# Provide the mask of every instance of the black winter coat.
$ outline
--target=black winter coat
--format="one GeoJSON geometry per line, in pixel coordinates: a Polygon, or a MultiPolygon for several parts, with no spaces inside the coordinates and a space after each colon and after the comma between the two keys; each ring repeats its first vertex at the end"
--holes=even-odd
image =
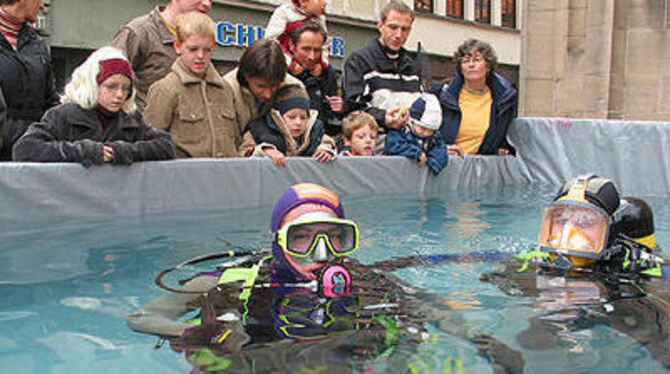
{"type": "Polygon", "coordinates": [[[16,52],[10,45],[6,38],[0,34],[0,92],[6,105],[6,117],[4,122],[0,113],[0,137],[2,137],[2,149],[0,153],[0,160],[11,160],[12,145],[21,137],[31,123],[39,120],[48,108],[58,104],[58,97],[56,93],[51,64],[51,59],[48,47],[44,41],[31,26],[25,23],[19,32],[16,52]]]}
{"type": "Polygon", "coordinates": [[[103,163],[103,144],[114,149],[114,157],[111,162],[115,164],[130,164],[137,161],[162,160],[174,158],[174,144],[169,134],[147,125],[139,114],[130,116],[121,111],[110,124],[107,130],[103,135],[101,122],[96,109],[84,109],[74,104],[62,104],[47,111],[42,120],[31,125],[24,135],[16,143],[13,150],[14,161],[59,162],[79,162],[86,166],[103,163]]]}
{"type": "Polygon", "coordinates": [[[332,66],[328,66],[322,75],[318,77],[313,76],[308,70],[296,76],[304,84],[310,99],[310,108],[319,111],[318,119],[324,123],[327,135],[338,135],[342,132],[341,123],[341,114],[333,112],[325,96],[338,96],[338,89],[336,73],[332,66]]]}
{"type": "Polygon", "coordinates": [[[386,55],[382,46],[378,39],[374,39],[366,46],[352,53],[344,65],[344,71],[343,86],[345,106],[345,115],[355,110],[363,110],[374,116],[381,130],[385,128],[385,117],[387,108],[372,107],[372,102],[378,91],[387,90],[394,92],[403,92],[416,93],[421,91],[421,71],[419,66],[404,48],[400,50],[400,56],[396,66],[386,55]]]}
{"type": "MultiPolygon", "coordinates": [[[[274,145],[282,154],[289,156],[306,156],[311,157],[317,150],[325,134],[324,124],[319,119],[315,119],[312,125],[308,127],[305,136],[309,136],[309,143],[303,151],[305,141],[298,145],[296,151],[303,150],[298,154],[292,154],[289,150],[286,138],[286,134],[282,132],[277,124],[272,111],[263,117],[248,123],[244,132],[250,132],[254,139],[254,142],[258,145],[266,143],[274,145]]],[[[279,117],[278,112],[275,111],[275,117],[279,117]]],[[[314,119],[314,115],[311,119],[314,119]]]]}

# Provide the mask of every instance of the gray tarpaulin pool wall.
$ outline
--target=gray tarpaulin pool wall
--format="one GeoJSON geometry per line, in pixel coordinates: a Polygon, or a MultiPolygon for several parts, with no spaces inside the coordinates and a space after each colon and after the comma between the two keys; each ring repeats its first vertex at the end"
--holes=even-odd
{"type": "Polygon", "coordinates": [[[447,168],[438,177],[416,166],[415,162],[400,157],[340,158],[325,165],[310,159],[290,159],[285,168],[277,168],[267,159],[200,159],[139,163],[128,167],[108,166],[85,168],[78,164],[0,163],[0,221],[21,221],[114,215],[135,215],[203,209],[223,209],[271,203],[281,191],[291,184],[307,181],[320,183],[334,189],[343,196],[357,196],[377,194],[415,194],[419,196],[436,196],[449,189],[475,189],[483,185],[526,183],[546,183],[558,186],[567,179],[580,173],[591,172],[612,178],[624,193],[639,196],[668,196],[670,189],[670,123],[534,118],[525,118],[514,121],[507,138],[517,148],[517,157],[474,156],[463,158],[452,157],[447,168]]]}

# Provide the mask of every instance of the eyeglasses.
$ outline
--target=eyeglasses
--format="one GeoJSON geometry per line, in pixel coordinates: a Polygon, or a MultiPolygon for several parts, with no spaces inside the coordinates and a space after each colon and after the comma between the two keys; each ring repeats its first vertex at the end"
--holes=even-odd
{"type": "Polygon", "coordinates": [[[293,256],[300,258],[305,258],[311,255],[320,240],[324,240],[329,251],[336,257],[341,257],[346,256],[356,251],[359,246],[359,230],[355,222],[349,220],[333,218],[329,219],[324,218],[316,221],[297,222],[289,223],[281,229],[276,232],[276,242],[283,251],[293,256]]]}
{"type": "Polygon", "coordinates": [[[101,86],[108,90],[117,92],[120,88],[125,94],[130,94],[133,90],[132,86],[127,85],[123,85],[119,83],[105,83],[101,84],[101,86]]]}

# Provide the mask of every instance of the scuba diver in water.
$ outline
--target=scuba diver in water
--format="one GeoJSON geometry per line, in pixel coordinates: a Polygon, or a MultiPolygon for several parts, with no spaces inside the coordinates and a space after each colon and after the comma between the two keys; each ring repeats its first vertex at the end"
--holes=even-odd
{"type": "Polygon", "coordinates": [[[551,205],[545,209],[542,220],[538,248],[518,255],[507,263],[504,272],[483,274],[481,279],[495,284],[508,295],[532,297],[534,309],[546,313],[530,319],[531,326],[516,338],[524,349],[535,350],[564,347],[566,354],[581,354],[588,356],[593,338],[591,328],[597,325],[605,325],[627,334],[648,350],[652,357],[665,366],[670,368],[670,352],[667,348],[670,343],[670,287],[665,279],[670,278],[668,263],[656,244],[652,209],[642,200],[629,197],[620,198],[617,190],[611,180],[591,175],[583,175],[567,182],[561,189],[551,205]]]}
{"type": "Polygon", "coordinates": [[[184,353],[197,372],[293,372],[315,370],[322,372],[359,372],[381,367],[386,371],[407,372],[411,354],[410,348],[429,343],[432,337],[425,326],[431,324],[448,333],[474,343],[480,355],[489,360],[495,373],[521,373],[525,362],[521,355],[468,323],[458,312],[451,310],[448,300],[407,285],[392,275],[361,264],[348,256],[359,249],[359,229],[354,221],[346,219],[338,196],[330,190],[315,184],[303,183],[291,187],[280,196],[274,206],[270,225],[274,238],[271,252],[233,252],[208,256],[188,261],[158,275],[156,282],[170,292],[127,317],[127,323],[135,331],[153,334],[169,339],[173,348],[184,353]],[[163,284],[163,275],[196,263],[230,257],[213,272],[198,275],[184,282],[182,288],[174,289],[163,284]],[[200,311],[196,319],[189,321],[178,321],[181,316],[193,310],[200,311]]]}

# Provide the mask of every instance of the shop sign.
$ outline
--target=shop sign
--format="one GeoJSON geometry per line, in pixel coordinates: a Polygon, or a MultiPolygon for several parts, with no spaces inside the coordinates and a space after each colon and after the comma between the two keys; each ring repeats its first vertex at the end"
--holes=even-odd
{"type": "MultiPolygon", "coordinates": [[[[224,47],[247,47],[255,41],[263,38],[264,32],[264,28],[257,25],[234,24],[224,21],[220,21],[217,25],[217,31],[216,35],[218,44],[224,47]]],[[[330,56],[338,58],[345,58],[345,39],[338,37],[330,37],[327,42],[330,47],[330,56]]]]}

